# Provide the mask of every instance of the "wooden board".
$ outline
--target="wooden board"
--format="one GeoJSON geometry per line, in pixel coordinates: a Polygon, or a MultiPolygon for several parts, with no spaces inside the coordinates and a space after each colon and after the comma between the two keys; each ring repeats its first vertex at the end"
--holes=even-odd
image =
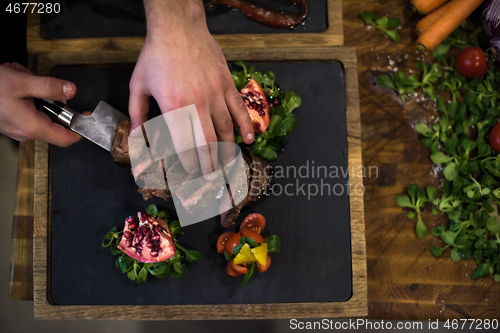
{"type": "MultiPolygon", "coordinates": [[[[325,31],[317,33],[295,33],[285,34],[281,33],[265,34],[245,34],[223,35],[214,35],[214,37],[222,48],[251,47],[255,48],[266,47],[285,47],[302,46],[306,47],[317,46],[339,46],[343,45],[342,11],[342,4],[341,0],[328,0],[328,26],[325,31]]],[[[40,15],[28,13],[27,49],[29,54],[52,52],[71,52],[88,51],[119,50],[140,51],[144,42],[144,37],[123,37],[99,38],[55,39],[50,40],[43,38],[40,32],[40,15]]]]}
{"type": "Polygon", "coordinates": [[[32,140],[26,142],[20,143],[19,150],[18,169],[16,185],[16,195],[12,235],[10,275],[9,292],[9,298],[17,300],[33,300],[33,211],[34,197],[33,193],[34,181],[34,148],[35,142],[32,140]]]}
{"type": "MultiPolygon", "coordinates": [[[[46,260],[50,257],[51,228],[50,217],[51,181],[48,145],[37,142],[35,156],[35,223],[34,246],[34,286],[35,317],[43,319],[141,319],[145,320],[156,319],[219,319],[242,318],[249,319],[256,318],[318,317],[339,316],[366,316],[366,275],[363,216],[363,197],[354,191],[357,185],[362,185],[362,178],[354,174],[350,176],[350,198],[352,261],[352,297],[346,302],[273,303],[255,304],[180,305],[142,306],[70,306],[54,305],[49,301],[51,262],[46,260]]],[[[229,62],[238,59],[250,61],[325,61],[338,60],[344,65],[346,86],[346,107],[348,142],[348,165],[357,168],[361,166],[360,134],[356,74],[356,62],[353,49],[320,48],[311,50],[304,54],[293,48],[277,48],[275,49],[225,49],[225,55],[229,62]]],[[[51,64],[72,63],[67,54],[47,54],[39,57],[39,63],[51,64]]],[[[96,63],[94,53],[78,54],[78,58],[86,63],[96,63]]],[[[104,59],[104,63],[109,63],[108,59],[104,59]]],[[[47,69],[54,66],[45,65],[47,69]]]]}

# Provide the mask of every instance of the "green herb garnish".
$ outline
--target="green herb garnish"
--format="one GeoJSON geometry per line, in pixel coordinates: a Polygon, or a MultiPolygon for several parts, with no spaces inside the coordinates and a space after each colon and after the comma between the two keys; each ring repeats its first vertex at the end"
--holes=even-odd
{"type": "Polygon", "coordinates": [[[438,64],[427,64],[419,60],[415,66],[421,73],[420,76],[413,74],[407,76],[401,71],[396,72],[393,76],[385,75],[379,75],[377,78],[377,82],[380,87],[394,89],[400,96],[401,100],[406,101],[408,100],[408,94],[412,94],[416,88],[420,87],[429,99],[436,100],[436,89],[435,84],[437,83],[438,79],[442,77],[442,67],[438,64]]]}
{"type": "Polygon", "coordinates": [[[383,34],[388,36],[396,42],[401,42],[397,28],[400,23],[398,19],[394,18],[382,17],[377,19],[374,13],[368,11],[358,15],[360,19],[361,19],[368,25],[372,26],[376,28],[383,34]]]}

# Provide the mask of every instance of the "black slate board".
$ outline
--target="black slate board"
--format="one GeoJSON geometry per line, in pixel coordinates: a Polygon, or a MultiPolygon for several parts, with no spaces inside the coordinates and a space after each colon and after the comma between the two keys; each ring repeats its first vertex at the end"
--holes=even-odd
{"type": "MultiPolygon", "coordinates": [[[[146,36],[145,16],[142,1],[134,0],[65,0],[59,2],[61,6],[61,12],[42,15],[42,34],[44,38],[51,39],[86,38],[146,36]]],[[[300,25],[292,29],[279,29],[267,27],[257,22],[246,19],[242,13],[225,6],[214,7],[207,10],[207,23],[209,30],[212,34],[238,34],[283,33],[306,33],[321,32],[327,29],[327,0],[314,0],[309,2],[310,11],[304,25],[300,25]]],[[[261,4],[267,2],[260,0],[261,4]]]]}
{"type": "MultiPolygon", "coordinates": [[[[322,179],[329,185],[342,184],[344,192],[341,196],[325,195],[308,198],[302,194],[271,196],[253,206],[244,209],[236,225],[250,212],[261,212],[268,220],[266,233],[280,235],[283,252],[274,256],[269,271],[254,278],[243,290],[238,286],[243,278],[231,278],[226,274],[224,257],[215,252],[215,242],[223,230],[218,217],[186,227],[181,243],[202,253],[203,257],[179,280],[151,278],[146,284],[138,285],[119,271],[109,250],[100,246],[103,235],[113,226],[122,227],[126,217],[146,208],[148,204],[155,203],[174,212],[173,204],[157,198],[145,203],[137,190],[130,171],[114,164],[108,152],[84,139],[67,149],[53,147],[51,290],[54,302],[59,305],[211,304],[347,301],[352,293],[351,252],[349,199],[345,189],[346,177],[322,179]]],[[[295,91],[301,95],[303,104],[295,113],[298,124],[290,136],[285,150],[274,164],[278,183],[282,186],[289,184],[288,193],[297,191],[297,180],[306,192],[309,184],[321,185],[321,179],[316,176],[307,179],[277,174],[280,166],[304,166],[309,160],[309,166],[327,166],[348,167],[347,150],[344,81],[342,65],[338,63],[256,63],[257,70],[272,70],[284,91],[295,91]]],[[[56,76],[76,82],[78,93],[68,104],[78,110],[91,110],[102,99],[121,110],[127,110],[128,96],[128,83],[133,67],[113,67],[97,68],[79,67],[67,68],[61,67],[56,76]]],[[[335,190],[340,193],[340,185],[335,190]]]]}

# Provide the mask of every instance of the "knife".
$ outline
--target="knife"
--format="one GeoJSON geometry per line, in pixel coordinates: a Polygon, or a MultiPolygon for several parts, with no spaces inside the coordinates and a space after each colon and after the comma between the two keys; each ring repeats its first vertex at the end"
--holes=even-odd
{"type": "Polygon", "coordinates": [[[91,115],[86,116],[73,110],[62,102],[35,98],[34,101],[37,109],[44,112],[54,121],[70,129],[105,149],[109,151],[112,147],[115,135],[115,130],[120,122],[126,120],[130,120],[130,118],[103,101],[101,100],[91,115]]]}

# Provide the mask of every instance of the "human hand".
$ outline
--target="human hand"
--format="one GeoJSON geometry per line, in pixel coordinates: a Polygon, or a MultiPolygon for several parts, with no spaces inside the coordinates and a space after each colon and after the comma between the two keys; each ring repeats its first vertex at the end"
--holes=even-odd
{"type": "MultiPolygon", "coordinates": [[[[195,122],[186,114],[182,117],[165,117],[175,149],[185,170],[191,173],[197,172],[200,164],[204,176],[214,171],[211,161],[216,165],[217,155],[217,138],[221,142],[234,143],[233,119],[239,127],[244,142],[248,144],[253,142],[254,138],[253,126],[244,103],[234,84],[220,47],[210,34],[206,25],[204,8],[200,0],[179,1],[175,0],[145,0],[145,4],[148,27],[148,34],[131,79],[129,109],[133,129],[147,121],[150,95],[154,97],[164,114],[192,104],[196,106],[199,122],[195,122]],[[211,146],[212,160],[206,148],[207,144],[211,146]]],[[[226,165],[235,159],[235,146],[225,144],[220,153],[223,163],[226,165]]]]}
{"type": "Polygon", "coordinates": [[[62,126],[52,122],[48,116],[35,108],[32,97],[62,101],[70,100],[76,93],[76,87],[73,83],[55,78],[49,77],[35,76],[28,69],[17,63],[6,63],[0,66],[0,132],[18,141],[25,141],[31,139],[47,142],[62,147],[66,147],[80,140],[81,136],[62,126]]]}

